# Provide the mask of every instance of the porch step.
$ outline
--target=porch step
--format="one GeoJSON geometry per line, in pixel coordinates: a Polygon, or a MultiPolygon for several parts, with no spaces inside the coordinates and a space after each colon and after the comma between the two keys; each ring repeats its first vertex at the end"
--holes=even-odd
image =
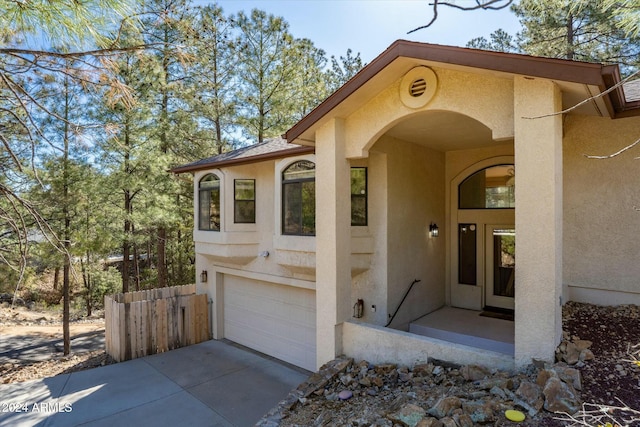
{"type": "Polygon", "coordinates": [[[496,352],[512,356],[514,355],[514,322],[506,320],[485,317],[481,317],[478,311],[460,309],[449,307],[445,307],[420,318],[409,325],[409,332],[419,335],[496,352]]]}

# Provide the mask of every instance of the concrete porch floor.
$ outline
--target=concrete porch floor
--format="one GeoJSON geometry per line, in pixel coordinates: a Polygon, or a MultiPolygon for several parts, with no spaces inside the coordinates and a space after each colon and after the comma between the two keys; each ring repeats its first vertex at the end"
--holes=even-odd
{"type": "Polygon", "coordinates": [[[455,308],[446,306],[416,320],[410,324],[409,332],[415,334],[496,352],[512,356],[514,355],[514,322],[512,321],[480,316],[480,311],[455,308]]]}

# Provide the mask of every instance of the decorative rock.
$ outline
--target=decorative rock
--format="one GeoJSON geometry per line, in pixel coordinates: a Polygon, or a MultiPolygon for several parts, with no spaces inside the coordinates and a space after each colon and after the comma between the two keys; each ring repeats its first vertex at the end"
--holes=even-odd
{"type": "Polygon", "coordinates": [[[346,400],[350,399],[353,395],[353,393],[349,390],[343,390],[338,394],[338,398],[341,400],[346,400]]]}
{"type": "Polygon", "coordinates": [[[371,380],[372,384],[378,387],[382,387],[384,384],[384,380],[383,382],[382,378],[376,376],[376,377],[371,378],[371,380]]]}
{"type": "Polygon", "coordinates": [[[545,398],[544,408],[551,412],[564,412],[571,415],[577,412],[581,407],[579,400],[573,387],[565,383],[558,378],[552,377],[547,382],[543,390],[545,398]]]}
{"type": "Polygon", "coordinates": [[[371,380],[368,378],[370,377],[365,377],[359,380],[359,384],[364,387],[370,387],[371,385],[371,380]]]}
{"type": "Polygon", "coordinates": [[[588,349],[593,345],[592,341],[586,340],[581,340],[577,339],[579,340],[574,341],[574,343],[576,347],[579,351],[582,351],[588,349]]]}
{"type": "Polygon", "coordinates": [[[481,380],[491,375],[490,374],[489,370],[483,367],[476,365],[467,365],[461,368],[461,373],[465,380],[470,381],[476,381],[481,380]]]}
{"type": "Polygon", "coordinates": [[[442,398],[431,408],[426,412],[442,420],[442,418],[451,415],[455,409],[461,408],[462,404],[461,399],[456,396],[451,396],[442,398]]]}
{"type": "Polygon", "coordinates": [[[440,421],[442,422],[443,427],[458,427],[456,422],[453,418],[447,417],[446,418],[442,418],[440,421]]]}
{"type": "Polygon", "coordinates": [[[377,365],[375,368],[376,373],[380,375],[384,375],[389,374],[393,371],[395,370],[397,365],[393,364],[380,364],[382,365],[377,365]]]}
{"type": "Polygon", "coordinates": [[[590,361],[594,359],[595,357],[592,351],[588,349],[583,349],[585,350],[582,350],[579,357],[580,361],[590,361]]]}
{"type": "Polygon", "coordinates": [[[453,418],[455,422],[458,427],[474,427],[474,423],[470,416],[467,414],[462,413],[464,414],[455,414],[454,413],[453,418]]]}
{"type": "Polygon", "coordinates": [[[539,372],[536,381],[537,385],[541,387],[542,388],[544,388],[548,380],[553,377],[557,377],[558,376],[556,372],[552,370],[548,369],[544,369],[540,371],[539,372]]]}
{"type": "Polygon", "coordinates": [[[443,427],[444,425],[441,421],[436,418],[430,417],[428,417],[423,419],[415,426],[418,427],[443,427]]]}
{"type": "Polygon", "coordinates": [[[489,378],[481,380],[476,383],[479,388],[485,390],[489,390],[495,387],[506,389],[513,389],[513,383],[512,379],[508,378],[493,378],[489,378]]]}
{"type": "Polygon", "coordinates": [[[578,390],[582,390],[581,378],[580,371],[574,368],[564,367],[560,366],[556,366],[553,370],[557,373],[560,379],[566,383],[572,385],[574,389],[578,390]]]}
{"type": "Polygon", "coordinates": [[[580,351],[574,343],[570,342],[566,344],[566,352],[567,353],[563,354],[563,359],[567,364],[572,365],[576,364],[579,361],[580,351]]]}
{"type": "Polygon", "coordinates": [[[415,365],[412,371],[414,375],[414,377],[422,377],[431,375],[434,369],[434,365],[430,364],[418,364],[420,365],[415,365]]]}
{"type": "Polygon", "coordinates": [[[389,415],[388,417],[391,421],[399,423],[405,426],[412,427],[416,427],[421,420],[425,417],[426,411],[422,407],[412,404],[406,404],[396,413],[389,415]]]}
{"type": "Polygon", "coordinates": [[[542,393],[542,388],[537,384],[527,381],[523,381],[520,385],[516,392],[516,395],[520,396],[526,403],[537,411],[538,411],[542,408],[544,403],[542,393]]]}
{"type": "Polygon", "coordinates": [[[506,399],[506,394],[502,388],[495,386],[490,389],[490,393],[493,395],[498,397],[502,399],[506,399]]]}
{"type": "Polygon", "coordinates": [[[483,424],[493,422],[495,418],[494,413],[492,406],[490,402],[478,401],[463,401],[462,406],[463,411],[469,416],[473,423],[479,423],[483,424]]]}

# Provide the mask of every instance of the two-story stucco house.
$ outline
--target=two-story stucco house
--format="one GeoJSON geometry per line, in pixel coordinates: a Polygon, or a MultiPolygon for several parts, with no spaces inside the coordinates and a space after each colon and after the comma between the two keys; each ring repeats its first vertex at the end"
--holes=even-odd
{"type": "Polygon", "coordinates": [[[174,173],[194,173],[196,267],[198,287],[213,299],[213,338],[225,338],[311,370],[341,354],[376,363],[387,361],[410,365],[432,358],[506,368],[521,367],[536,359],[551,360],[561,337],[561,305],[570,300],[602,304],[640,303],[640,211],[639,165],[631,155],[596,161],[584,155],[610,155],[640,138],[640,91],[635,81],[622,88],[619,67],[402,41],[397,41],[284,135],[284,139],[272,140],[176,168],[174,173]]]}

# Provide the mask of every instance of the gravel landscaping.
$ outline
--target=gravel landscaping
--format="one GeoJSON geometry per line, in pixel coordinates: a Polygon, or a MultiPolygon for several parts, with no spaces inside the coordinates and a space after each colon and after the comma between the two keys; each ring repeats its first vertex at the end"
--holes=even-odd
{"type": "MultiPolygon", "coordinates": [[[[568,302],[563,309],[564,340],[557,350],[558,363],[548,366],[531,366],[523,372],[511,373],[490,371],[478,366],[457,366],[436,361],[410,368],[390,364],[374,366],[364,361],[337,359],[292,392],[289,398],[262,420],[262,426],[433,426],[462,427],[480,425],[511,426],[528,426],[604,425],[614,419],[626,426],[640,425],[640,414],[634,413],[640,406],[640,309],[636,306],[628,305],[608,307],[568,302]],[[586,417],[570,420],[567,415],[549,412],[553,410],[570,409],[572,404],[579,410],[586,409],[592,412],[586,417]],[[518,423],[507,421],[504,414],[507,409],[516,409],[526,414],[526,421],[518,423]],[[560,404],[549,399],[553,392],[570,393],[561,395],[560,404]],[[609,408],[628,407],[624,411],[609,408]],[[578,425],[578,419],[587,423],[578,425]],[[561,408],[557,404],[570,405],[561,408]]],[[[27,364],[13,363],[0,365],[0,382],[7,383],[47,377],[113,363],[100,348],[90,352],[62,356],[58,355],[47,361],[27,364]]],[[[18,328],[25,319],[3,307],[0,325],[6,329],[18,328]]],[[[28,323],[49,326],[58,322],[55,318],[41,319],[33,312],[28,323]]]]}
{"type": "Polygon", "coordinates": [[[640,425],[640,420],[631,408],[640,408],[640,367],[634,362],[639,355],[634,346],[640,344],[639,310],[636,306],[604,307],[586,304],[568,303],[563,310],[564,339],[557,352],[558,363],[546,366],[539,364],[517,373],[493,372],[477,366],[456,366],[436,361],[410,369],[389,364],[374,366],[364,361],[336,359],[302,385],[260,422],[262,426],[433,426],[462,427],[479,425],[514,426],[532,426],[603,425],[616,420],[624,425],[640,425]],[[515,409],[527,414],[524,422],[515,423],[505,419],[505,410],[515,409]],[[624,411],[608,409],[625,405],[630,409],[624,411]],[[559,412],[576,413],[573,419],[559,412]],[[580,413],[585,410],[596,412],[580,413]]]}

